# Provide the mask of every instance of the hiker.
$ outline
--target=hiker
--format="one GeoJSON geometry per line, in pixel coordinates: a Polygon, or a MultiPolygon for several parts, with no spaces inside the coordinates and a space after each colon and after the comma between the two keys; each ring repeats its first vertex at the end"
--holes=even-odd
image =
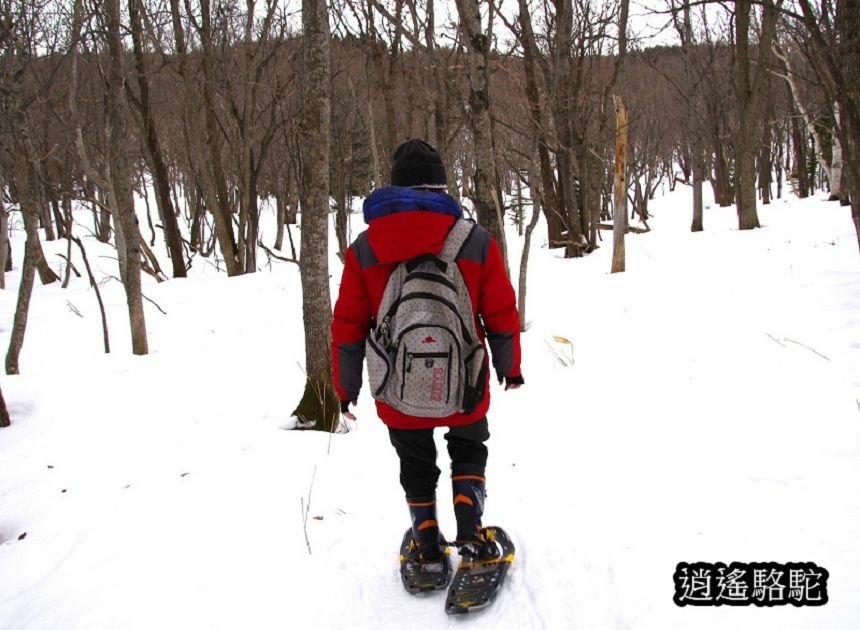
{"type": "Polygon", "coordinates": [[[395,151],[390,186],[375,190],[364,202],[363,210],[368,229],[360,234],[348,249],[332,326],[332,346],[334,382],[344,416],[355,421],[348,405],[355,405],[362,385],[362,368],[366,353],[372,394],[376,400],[377,414],[386,425],[400,461],[400,478],[411,516],[409,548],[417,562],[438,565],[446,546],[437,522],[435,494],[439,475],[433,431],[437,427],[450,427],[445,436],[450,457],[457,532],[456,542],[461,555],[491,553],[482,531],[487,453],[489,393],[489,364],[484,339],[488,341],[497,378],[509,390],[524,384],[520,368],[519,318],[514,291],[506,273],[501,249],[489,231],[464,219],[461,207],[447,192],[446,172],[440,154],[423,140],[410,139],[395,151]]]}

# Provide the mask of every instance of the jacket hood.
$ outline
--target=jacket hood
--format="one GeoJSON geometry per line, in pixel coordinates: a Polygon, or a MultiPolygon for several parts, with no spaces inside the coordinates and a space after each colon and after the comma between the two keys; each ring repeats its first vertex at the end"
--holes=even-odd
{"type": "Polygon", "coordinates": [[[429,192],[397,187],[389,187],[375,190],[364,202],[364,217],[369,226],[368,237],[371,248],[379,262],[387,263],[404,261],[426,253],[437,255],[441,252],[448,233],[455,220],[462,217],[462,210],[456,200],[444,193],[429,192]]]}
{"type": "Polygon", "coordinates": [[[365,222],[369,224],[376,219],[400,212],[422,210],[450,216],[457,218],[462,217],[462,209],[454,198],[445,193],[433,192],[393,186],[376,189],[364,202],[363,211],[365,222]]]}

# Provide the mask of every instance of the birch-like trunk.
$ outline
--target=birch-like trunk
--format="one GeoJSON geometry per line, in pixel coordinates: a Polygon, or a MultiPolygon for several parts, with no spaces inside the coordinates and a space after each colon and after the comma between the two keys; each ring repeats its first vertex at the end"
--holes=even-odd
{"type": "Polygon", "coordinates": [[[474,189],[472,198],[479,222],[495,236],[503,252],[506,270],[508,266],[503,221],[497,204],[500,194],[498,189],[494,155],[491,119],[489,83],[489,57],[491,42],[482,29],[479,0],[456,0],[466,59],[466,70],[469,86],[469,121],[474,143],[475,157],[474,189]]]}
{"type": "MultiPolygon", "coordinates": [[[[834,132],[832,136],[833,146],[833,153],[832,164],[828,164],[826,157],[822,152],[823,145],[821,135],[815,120],[809,111],[801,97],[789,51],[784,53],[778,46],[774,45],[773,50],[775,57],[781,61],[785,70],[785,74],[775,73],[785,80],[789,88],[791,96],[797,110],[801,115],[815,142],[817,160],[831,187],[831,199],[839,199],[841,184],[841,148],[838,138],[838,134],[834,132]],[[836,164],[837,150],[840,156],[838,168],[836,164]],[[838,171],[838,176],[832,172],[835,167],[838,171]]],[[[838,105],[837,107],[837,127],[838,125],[838,105]]]]}
{"type": "MultiPolygon", "coordinates": [[[[832,152],[830,172],[828,174],[830,186],[830,195],[829,200],[848,201],[843,199],[843,165],[844,167],[842,145],[838,134],[835,129],[832,135],[832,152]]],[[[840,125],[840,113],[838,103],[834,104],[835,122],[836,130],[840,125]]]]}

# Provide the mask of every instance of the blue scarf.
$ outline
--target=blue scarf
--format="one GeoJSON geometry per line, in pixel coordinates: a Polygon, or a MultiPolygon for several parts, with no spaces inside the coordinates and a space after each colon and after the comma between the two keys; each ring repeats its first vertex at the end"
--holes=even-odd
{"type": "Polygon", "coordinates": [[[462,209],[454,198],[445,193],[430,192],[408,188],[390,186],[376,190],[363,202],[363,211],[365,222],[369,224],[372,220],[395,213],[407,211],[428,211],[452,216],[458,218],[462,218],[462,209]]]}

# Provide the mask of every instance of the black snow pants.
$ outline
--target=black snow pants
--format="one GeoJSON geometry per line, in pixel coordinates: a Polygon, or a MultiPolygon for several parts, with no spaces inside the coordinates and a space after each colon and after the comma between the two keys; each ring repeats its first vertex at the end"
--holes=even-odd
{"type": "MultiPolygon", "coordinates": [[[[436,464],[437,452],[433,434],[434,429],[397,429],[389,427],[390,439],[400,458],[400,481],[407,498],[427,497],[435,494],[440,471],[436,464]]],[[[451,461],[451,476],[470,475],[484,476],[488,453],[485,443],[490,436],[486,417],[467,425],[451,427],[446,434],[447,448],[451,461]]]]}

